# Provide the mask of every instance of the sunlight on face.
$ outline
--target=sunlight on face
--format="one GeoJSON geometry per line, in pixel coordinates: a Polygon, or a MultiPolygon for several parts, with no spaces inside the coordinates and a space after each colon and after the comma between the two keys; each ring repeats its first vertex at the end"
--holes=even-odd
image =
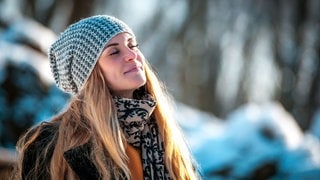
{"type": "Polygon", "coordinates": [[[114,37],[109,41],[101,55],[98,60],[98,64],[102,70],[104,76],[112,93],[117,96],[129,98],[132,98],[133,92],[135,90],[142,86],[146,83],[146,77],[144,69],[144,57],[140,50],[138,49],[138,45],[135,39],[135,37],[128,33],[120,33],[114,37]]]}

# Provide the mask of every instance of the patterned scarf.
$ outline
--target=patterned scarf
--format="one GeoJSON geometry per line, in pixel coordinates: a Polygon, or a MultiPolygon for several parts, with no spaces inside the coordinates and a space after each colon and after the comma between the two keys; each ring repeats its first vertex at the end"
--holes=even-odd
{"type": "Polygon", "coordinates": [[[141,154],[143,170],[144,178],[145,180],[158,179],[171,179],[168,171],[165,166],[164,155],[164,147],[162,139],[155,119],[152,115],[156,105],[154,98],[150,95],[144,95],[141,100],[135,99],[130,99],[124,98],[114,97],[116,107],[121,128],[122,128],[127,140],[131,145],[140,150],[141,154]]]}

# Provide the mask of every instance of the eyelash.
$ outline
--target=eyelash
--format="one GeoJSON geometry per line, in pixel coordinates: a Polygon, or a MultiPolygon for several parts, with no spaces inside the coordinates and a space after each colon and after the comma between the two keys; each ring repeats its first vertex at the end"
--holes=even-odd
{"type": "Polygon", "coordinates": [[[110,53],[110,57],[111,56],[115,55],[119,53],[119,50],[115,50],[117,51],[110,53]]]}
{"type": "Polygon", "coordinates": [[[139,48],[139,44],[135,44],[137,45],[132,45],[128,47],[132,49],[135,48],[139,48]]]}
{"type": "MultiPolygon", "coordinates": [[[[130,49],[139,48],[139,44],[135,44],[137,45],[130,45],[129,47],[130,49]]],[[[112,56],[117,54],[121,51],[117,50],[116,51],[111,53],[110,56],[112,56]]]]}

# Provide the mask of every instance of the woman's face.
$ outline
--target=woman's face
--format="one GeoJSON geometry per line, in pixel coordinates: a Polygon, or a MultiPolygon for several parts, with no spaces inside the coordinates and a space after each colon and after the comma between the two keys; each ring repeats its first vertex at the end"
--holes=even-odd
{"type": "Polygon", "coordinates": [[[135,90],[142,86],[146,83],[146,77],[144,69],[144,56],[140,51],[137,46],[138,45],[135,39],[131,34],[127,33],[120,33],[111,39],[106,46],[98,60],[98,64],[102,70],[104,77],[113,95],[119,96],[121,97],[132,98],[133,92],[135,90]]]}

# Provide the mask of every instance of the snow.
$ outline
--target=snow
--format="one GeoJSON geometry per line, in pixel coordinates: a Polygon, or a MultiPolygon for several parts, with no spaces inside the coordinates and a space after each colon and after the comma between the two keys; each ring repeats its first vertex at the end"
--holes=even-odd
{"type": "Polygon", "coordinates": [[[310,134],[304,134],[290,114],[286,112],[280,104],[276,103],[269,103],[264,105],[250,104],[244,105],[232,113],[223,121],[213,116],[185,106],[178,108],[180,113],[176,116],[184,120],[178,120],[189,141],[193,153],[197,161],[201,165],[201,169],[206,179],[217,179],[221,178],[220,172],[226,172],[222,177],[237,178],[250,178],[255,171],[260,167],[266,166],[273,163],[277,171],[273,175],[274,178],[295,177],[310,177],[318,176],[320,172],[320,148],[319,139],[310,134]]]}

